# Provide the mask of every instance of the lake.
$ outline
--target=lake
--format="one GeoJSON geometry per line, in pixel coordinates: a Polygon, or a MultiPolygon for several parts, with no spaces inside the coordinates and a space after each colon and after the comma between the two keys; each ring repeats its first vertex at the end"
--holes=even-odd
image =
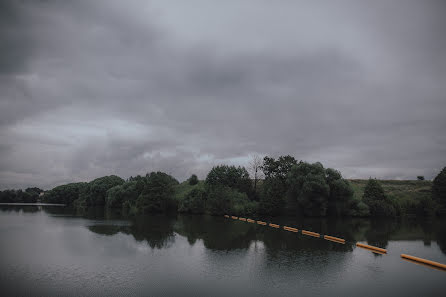
{"type": "Polygon", "coordinates": [[[399,255],[404,253],[446,264],[446,220],[437,218],[433,220],[419,219],[392,220],[297,218],[273,219],[277,223],[347,239],[345,245],[290,232],[221,217],[201,216],[143,216],[130,219],[119,214],[98,209],[92,209],[85,213],[77,213],[67,207],[43,206],[2,206],[0,208],[0,283],[2,296],[444,296],[446,289],[446,272],[405,261],[399,255]],[[388,249],[388,254],[381,255],[355,246],[356,241],[388,249]]]}

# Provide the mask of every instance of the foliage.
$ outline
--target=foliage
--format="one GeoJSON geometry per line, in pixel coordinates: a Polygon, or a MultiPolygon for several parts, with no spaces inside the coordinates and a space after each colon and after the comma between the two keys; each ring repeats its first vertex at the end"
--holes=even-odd
{"type": "Polygon", "coordinates": [[[132,205],[136,200],[140,194],[142,190],[138,191],[138,186],[137,188],[138,182],[136,181],[130,181],[120,185],[118,185],[111,188],[106,192],[106,207],[113,208],[122,208],[124,203],[128,206],[132,205]]]}
{"type": "Polygon", "coordinates": [[[329,213],[335,215],[348,215],[350,211],[351,202],[353,199],[353,190],[349,182],[341,177],[338,179],[328,183],[330,188],[329,203],[329,213]]]}
{"type": "Polygon", "coordinates": [[[43,201],[47,203],[59,203],[63,204],[70,205],[78,198],[81,190],[86,187],[87,183],[81,183],[71,183],[55,187],[51,190],[45,193],[43,197],[43,201]]]}
{"type": "Polygon", "coordinates": [[[369,179],[364,191],[363,202],[369,206],[371,216],[395,216],[396,212],[395,208],[390,199],[385,194],[383,189],[379,183],[376,179],[369,179]]]}
{"type": "Polygon", "coordinates": [[[207,190],[207,195],[206,208],[209,213],[214,215],[231,214],[241,215],[254,214],[257,209],[257,203],[248,199],[247,195],[227,186],[217,185],[218,186],[208,187],[207,190]]]}
{"type": "Polygon", "coordinates": [[[421,181],[425,180],[424,176],[417,176],[417,180],[421,181]]]}
{"type": "Polygon", "coordinates": [[[193,173],[189,179],[188,178],[189,185],[194,185],[198,184],[199,181],[197,176],[194,174],[193,173]]]}
{"type": "Polygon", "coordinates": [[[185,198],[188,193],[194,189],[199,188],[204,190],[204,181],[200,181],[195,185],[190,185],[188,181],[187,180],[175,186],[175,191],[174,196],[175,200],[179,202],[185,198]]]}
{"type": "Polygon", "coordinates": [[[339,171],[329,168],[325,169],[321,163],[310,164],[306,162],[302,162],[292,167],[288,177],[288,195],[297,201],[301,212],[308,216],[324,216],[328,214],[339,215],[346,215],[350,213],[351,202],[353,198],[353,190],[347,180],[343,179],[339,171]]]}
{"type": "Polygon", "coordinates": [[[293,157],[288,155],[286,156],[280,156],[277,160],[271,157],[265,156],[261,168],[264,174],[265,178],[263,185],[263,190],[260,198],[259,209],[260,213],[268,215],[278,215],[283,212],[286,202],[286,195],[288,188],[287,181],[287,177],[292,167],[297,164],[297,160],[293,157]]]}
{"type": "Polygon", "coordinates": [[[111,188],[118,185],[122,185],[125,181],[121,178],[112,174],[111,176],[105,176],[94,180],[90,182],[84,187],[82,189],[79,196],[79,204],[85,203],[85,205],[90,206],[101,206],[105,205],[105,201],[107,191],[111,188]]]}
{"type": "Polygon", "coordinates": [[[432,198],[443,207],[446,207],[446,167],[444,167],[440,173],[434,178],[432,186],[432,198]]]}
{"type": "Polygon", "coordinates": [[[289,155],[281,156],[276,160],[273,158],[266,156],[264,157],[263,164],[261,167],[262,170],[266,179],[278,178],[282,180],[286,180],[288,174],[293,166],[297,164],[297,160],[293,157],[289,155]]]}
{"type": "Polygon", "coordinates": [[[350,201],[349,207],[349,211],[348,215],[358,217],[366,217],[370,216],[370,211],[368,205],[366,204],[362,201],[357,199],[354,199],[350,201]]]}
{"type": "Polygon", "coordinates": [[[330,191],[329,185],[326,182],[323,174],[310,173],[300,178],[301,179],[300,184],[293,187],[294,192],[290,192],[297,200],[304,214],[308,216],[324,216],[327,214],[328,204],[328,199],[330,191]]]}
{"type": "Polygon", "coordinates": [[[240,194],[239,192],[227,186],[221,185],[215,185],[217,186],[207,187],[206,191],[207,193],[207,199],[206,208],[210,214],[216,215],[231,214],[232,209],[232,205],[231,201],[234,195],[240,194]]]}
{"type": "Polygon", "coordinates": [[[281,214],[285,206],[285,201],[286,185],[287,184],[276,178],[269,178],[264,181],[263,186],[263,190],[260,198],[259,205],[259,212],[262,214],[271,215],[275,216],[281,214]]]}
{"type": "Polygon", "coordinates": [[[175,203],[174,198],[174,186],[178,185],[178,181],[169,175],[165,173],[161,172],[152,172],[146,176],[146,180],[144,184],[144,188],[139,196],[136,201],[136,207],[139,213],[161,213],[166,212],[170,209],[174,207],[175,203]]]}
{"type": "Polygon", "coordinates": [[[33,191],[11,190],[3,190],[5,191],[0,191],[0,203],[33,203],[37,202],[38,195],[32,192],[33,191]]]}
{"type": "Polygon", "coordinates": [[[37,187],[33,187],[31,188],[27,188],[26,187],[25,192],[31,195],[32,196],[32,200],[36,200],[38,199],[40,194],[44,192],[43,190],[37,187]]]}
{"type": "Polygon", "coordinates": [[[199,188],[194,188],[185,196],[183,200],[180,201],[178,210],[179,212],[197,214],[203,214],[205,211],[206,196],[206,192],[203,189],[199,188]]]}
{"type": "Polygon", "coordinates": [[[213,167],[206,177],[205,183],[207,187],[224,186],[234,189],[240,192],[245,193],[250,196],[251,192],[251,182],[248,171],[243,167],[239,167],[224,165],[219,166],[213,167]]]}

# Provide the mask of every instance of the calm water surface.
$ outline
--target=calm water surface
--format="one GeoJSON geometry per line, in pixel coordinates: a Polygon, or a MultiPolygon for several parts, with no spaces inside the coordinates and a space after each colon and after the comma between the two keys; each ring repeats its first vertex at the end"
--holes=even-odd
{"type": "Polygon", "coordinates": [[[443,296],[446,291],[446,272],[407,262],[399,257],[403,253],[446,263],[446,221],[437,219],[431,221],[411,219],[402,221],[353,219],[307,219],[285,218],[273,220],[278,223],[345,238],[348,242],[344,245],[272,228],[211,216],[147,216],[130,219],[100,210],[92,210],[85,214],[76,214],[66,207],[36,206],[0,206],[0,291],[2,296],[443,296]],[[379,255],[354,246],[357,241],[388,248],[388,255],[379,255]]]}

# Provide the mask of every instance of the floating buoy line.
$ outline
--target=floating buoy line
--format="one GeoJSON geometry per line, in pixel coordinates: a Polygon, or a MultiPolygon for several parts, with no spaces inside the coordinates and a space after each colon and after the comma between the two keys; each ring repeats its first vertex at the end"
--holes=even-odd
{"type": "MultiPolygon", "coordinates": [[[[300,233],[304,235],[322,239],[336,243],[345,244],[346,240],[341,238],[328,235],[322,235],[318,233],[310,231],[304,230],[300,230],[296,228],[288,226],[282,226],[282,227],[278,224],[263,221],[240,217],[227,215],[224,215],[225,218],[230,218],[232,219],[264,226],[268,226],[272,228],[285,230],[286,231],[297,233],[300,233]]],[[[446,265],[441,263],[417,257],[404,254],[401,254],[401,258],[409,262],[444,271],[446,271],[446,265]]],[[[363,249],[368,250],[374,253],[384,255],[388,254],[386,249],[385,249],[370,245],[360,243],[356,243],[356,246],[363,249]]]]}

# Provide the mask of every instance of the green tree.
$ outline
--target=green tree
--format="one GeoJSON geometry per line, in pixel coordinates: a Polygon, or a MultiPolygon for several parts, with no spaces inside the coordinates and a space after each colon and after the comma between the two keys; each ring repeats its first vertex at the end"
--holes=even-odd
{"type": "Polygon", "coordinates": [[[283,211],[286,202],[285,198],[286,188],[286,184],[280,180],[276,178],[269,178],[264,180],[263,186],[263,190],[260,197],[259,206],[259,212],[262,214],[275,216],[280,215],[283,211]]]}
{"type": "Polygon", "coordinates": [[[224,186],[234,189],[240,192],[245,193],[250,196],[251,192],[251,182],[248,171],[243,167],[237,166],[239,167],[225,165],[222,165],[213,167],[206,177],[205,183],[207,187],[224,186]]]}
{"type": "Polygon", "coordinates": [[[297,160],[293,157],[289,155],[281,156],[276,160],[273,158],[266,156],[264,157],[263,164],[261,167],[262,170],[266,179],[279,178],[277,179],[286,180],[288,174],[293,166],[297,164],[297,160]]]}
{"type": "Polygon", "coordinates": [[[222,185],[216,185],[211,187],[207,187],[206,191],[207,195],[206,209],[208,210],[210,214],[215,215],[231,214],[232,210],[232,200],[233,196],[239,194],[239,192],[226,186],[222,185]]]}
{"type": "Polygon", "coordinates": [[[387,197],[383,189],[379,183],[376,179],[369,179],[369,180],[364,190],[363,202],[367,204],[370,210],[370,214],[373,216],[396,216],[396,211],[393,205],[391,200],[387,197]]]}
{"type": "Polygon", "coordinates": [[[122,185],[125,181],[121,178],[115,175],[105,176],[94,180],[88,183],[82,190],[79,196],[80,204],[84,203],[88,206],[101,206],[105,205],[105,199],[107,191],[111,188],[118,185],[122,185]]]}
{"type": "Polygon", "coordinates": [[[198,188],[194,188],[188,193],[186,195],[183,200],[180,201],[178,210],[179,212],[197,214],[203,214],[205,211],[206,195],[206,191],[205,193],[204,189],[198,188]]]}
{"type": "Polygon", "coordinates": [[[321,163],[310,164],[306,162],[300,162],[299,164],[292,167],[288,177],[288,195],[290,196],[298,202],[299,208],[306,216],[325,216],[327,213],[330,190],[329,186],[326,181],[325,171],[321,163]]]}
{"type": "Polygon", "coordinates": [[[3,203],[33,203],[37,202],[37,199],[38,195],[25,191],[23,191],[19,189],[20,190],[8,190],[0,191],[0,202],[3,203]]]}
{"type": "Polygon", "coordinates": [[[189,179],[188,178],[189,185],[194,185],[198,184],[199,181],[197,176],[194,174],[193,173],[189,179]]]}
{"type": "Polygon", "coordinates": [[[263,185],[263,190],[260,197],[259,206],[259,211],[266,215],[278,215],[283,212],[286,202],[286,195],[288,187],[287,181],[287,177],[291,170],[291,168],[297,164],[297,160],[291,156],[287,155],[285,156],[280,156],[277,160],[273,158],[265,156],[261,168],[265,177],[263,185]]]}
{"type": "Polygon", "coordinates": [[[325,171],[326,181],[330,188],[330,192],[328,202],[328,213],[331,215],[345,215],[349,214],[350,210],[351,202],[353,200],[353,196],[354,192],[353,189],[348,181],[342,178],[342,176],[340,172],[331,168],[327,168],[325,171]]]}
{"type": "Polygon", "coordinates": [[[366,217],[370,216],[370,211],[368,205],[366,204],[362,201],[358,199],[351,199],[349,203],[349,210],[348,215],[358,217],[366,217]]]}
{"type": "Polygon", "coordinates": [[[169,175],[165,173],[161,172],[153,172],[145,176],[146,180],[144,184],[144,187],[136,202],[136,207],[140,213],[160,213],[167,212],[169,209],[174,208],[175,201],[174,200],[174,186],[178,184],[178,181],[169,175]]]}
{"type": "Polygon", "coordinates": [[[142,189],[139,192],[137,187],[138,181],[130,181],[120,185],[118,185],[111,188],[106,192],[106,207],[113,208],[122,208],[123,204],[127,202],[127,204],[133,204],[141,193],[142,189]]]}
{"type": "Polygon", "coordinates": [[[432,186],[432,196],[433,200],[440,204],[441,207],[446,207],[446,167],[444,167],[438,175],[434,178],[432,186]]]}
{"type": "Polygon", "coordinates": [[[75,200],[79,198],[80,191],[87,186],[87,183],[68,183],[70,184],[62,185],[58,186],[49,191],[45,193],[43,197],[43,201],[47,203],[58,203],[62,204],[71,205],[75,200]]]}
{"type": "Polygon", "coordinates": [[[353,204],[353,190],[349,182],[343,178],[340,172],[331,168],[324,169],[323,165],[319,162],[312,164],[305,162],[301,162],[293,167],[288,175],[288,196],[298,202],[300,212],[308,216],[324,216],[328,214],[335,215],[348,215],[353,204]]]}

